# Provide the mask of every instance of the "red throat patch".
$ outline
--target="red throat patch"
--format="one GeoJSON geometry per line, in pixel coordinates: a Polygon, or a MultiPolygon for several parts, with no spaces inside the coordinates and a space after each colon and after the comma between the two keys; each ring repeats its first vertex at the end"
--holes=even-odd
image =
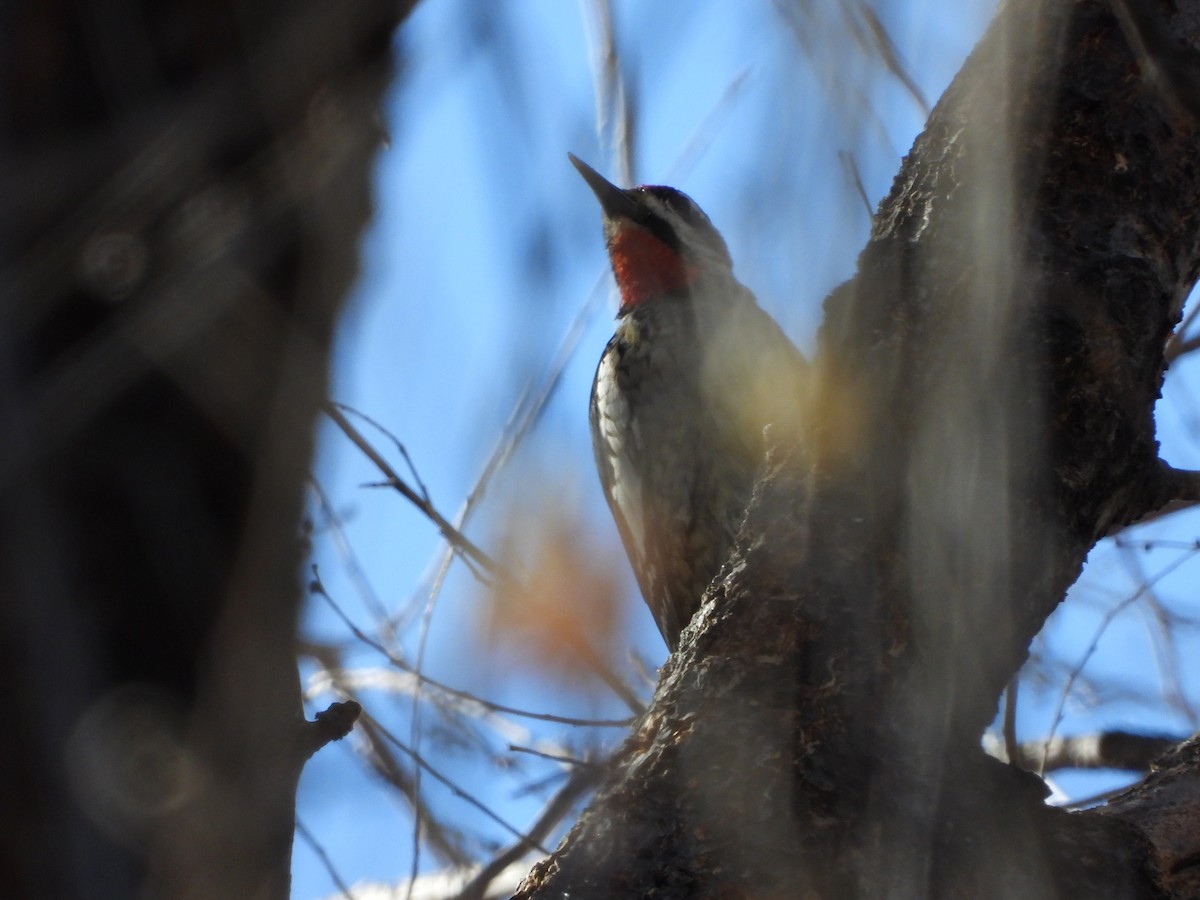
{"type": "Polygon", "coordinates": [[[620,223],[612,234],[608,242],[608,249],[615,277],[622,295],[621,314],[643,303],[683,289],[694,281],[697,271],[695,267],[687,264],[680,253],[669,246],[649,231],[633,223],[620,223]]]}

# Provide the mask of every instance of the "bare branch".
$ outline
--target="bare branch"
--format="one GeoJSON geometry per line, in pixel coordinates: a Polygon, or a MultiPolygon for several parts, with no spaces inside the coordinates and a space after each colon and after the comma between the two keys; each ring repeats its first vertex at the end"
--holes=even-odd
{"type": "Polygon", "coordinates": [[[493,577],[513,579],[501,565],[478,547],[442,516],[425,497],[413,490],[353,425],[335,404],[327,403],[324,408],[325,412],[343,432],[384,475],[387,483],[407,499],[432,521],[446,540],[468,560],[477,564],[493,577]]]}
{"type": "Polygon", "coordinates": [[[465,843],[461,831],[436,817],[430,815],[415,772],[406,771],[390,748],[376,720],[368,716],[363,719],[361,731],[369,749],[369,759],[372,770],[406,800],[413,811],[414,819],[422,824],[421,833],[429,843],[437,856],[455,866],[461,867],[469,864],[472,856],[463,849],[465,843]]]}
{"type": "Polygon", "coordinates": [[[377,720],[367,714],[363,718],[363,726],[373,730],[384,738],[394,747],[412,759],[420,769],[427,773],[450,790],[453,794],[466,802],[516,838],[526,850],[532,849],[548,855],[549,851],[539,842],[511,824],[472,794],[460,786],[429,764],[421,754],[400,740],[377,720]]]}
{"type": "Polygon", "coordinates": [[[431,498],[429,492],[420,475],[412,458],[403,442],[392,432],[376,420],[360,410],[343,403],[336,403],[332,404],[344,412],[352,414],[366,422],[390,440],[406,463],[423,499],[431,503],[431,498]]]}
{"type": "MultiPolygon", "coordinates": [[[[546,841],[553,829],[569,815],[579,799],[595,788],[607,771],[606,766],[583,766],[575,769],[566,783],[548,803],[530,828],[529,835],[533,840],[546,841]]],[[[522,842],[516,842],[496,855],[457,896],[457,900],[480,900],[491,882],[512,863],[526,854],[528,849],[522,842]]]]}
{"type": "Polygon", "coordinates": [[[1065,769],[1117,769],[1142,772],[1149,771],[1156,759],[1187,738],[1187,735],[1149,735],[1120,730],[1113,730],[1091,734],[1053,737],[1050,741],[1027,741],[1016,745],[1014,756],[1008,756],[1005,748],[993,739],[986,747],[991,753],[1028,771],[1050,772],[1065,769]]]}
{"type": "Polygon", "coordinates": [[[314,836],[301,819],[297,818],[296,825],[296,832],[310,847],[319,859],[340,893],[347,900],[354,900],[354,896],[350,888],[341,876],[325,848],[314,836]]]}
{"type": "Polygon", "coordinates": [[[901,60],[895,45],[873,8],[861,0],[856,9],[866,22],[883,65],[904,87],[914,99],[925,118],[930,114],[930,106],[924,94],[907,68],[901,60]]]}
{"type": "Polygon", "coordinates": [[[856,190],[863,204],[869,219],[874,213],[854,155],[846,151],[840,151],[838,157],[852,180],[856,190]]]}
{"type": "Polygon", "coordinates": [[[1040,773],[1045,772],[1045,762],[1049,757],[1051,745],[1055,739],[1055,733],[1063,719],[1066,701],[1078,677],[1096,651],[1100,640],[1117,616],[1134,604],[1159,581],[1193,558],[1200,550],[1200,543],[1198,543],[1141,585],[1134,594],[1112,607],[1103,618],[1090,642],[1066,680],[1062,688],[1049,733],[1043,742],[1043,762],[1041,767],[1031,770],[1040,773]]]}
{"type": "Polygon", "coordinates": [[[532,719],[574,726],[619,727],[628,727],[632,719],[588,719],[533,712],[492,702],[466,691],[454,688],[425,675],[414,666],[361,630],[329,594],[321,580],[316,566],[312,566],[314,578],[309,585],[310,592],[322,598],[330,607],[357,639],[386,658],[391,664],[408,673],[423,687],[430,687],[448,696],[477,705],[490,711],[532,719]]]}

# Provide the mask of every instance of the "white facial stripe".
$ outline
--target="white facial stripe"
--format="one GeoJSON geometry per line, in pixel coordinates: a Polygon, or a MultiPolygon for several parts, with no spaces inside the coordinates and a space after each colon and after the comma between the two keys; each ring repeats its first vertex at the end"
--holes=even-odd
{"type": "Polygon", "coordinates": [[[670,224],[681,244],[694,259],[694,261],[703,264],[707,263],[720,268],[729,268],[728,256],[711,245],[715,230],[702,210],[691,201],[697,218],[705,227],[695,227],[685,220],[655,195],[647,193],[643,199],[649,209],[670,224]]]}

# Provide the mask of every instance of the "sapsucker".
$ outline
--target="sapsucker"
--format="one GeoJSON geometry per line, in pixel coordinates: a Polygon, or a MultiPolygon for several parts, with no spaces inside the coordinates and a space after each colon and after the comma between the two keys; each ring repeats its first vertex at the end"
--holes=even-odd
{"type": "Polygon", "coordinates": [[[798,440],[806,369],[804,358],[734,275],[727,246],[704,212],[687,195],[664,185],[620,189],[571,154],[570,158],[602,206],[605,242],[621,298],[616,331],[600,358],[591,393],[590,420],[594,453],[603,489],[644,597],[670,650],[677,648],[680,634],[700,605],[702,596],[731,550],[765,454],[768,424],[774,441],[798,440]]]}

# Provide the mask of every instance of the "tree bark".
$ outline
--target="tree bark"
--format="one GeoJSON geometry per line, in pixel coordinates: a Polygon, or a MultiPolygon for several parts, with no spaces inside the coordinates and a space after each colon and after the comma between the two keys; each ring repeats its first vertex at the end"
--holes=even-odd
{"type": "Polygon", "coordinates": [[[343,706],[319,723],[303,722],[294,651],[303,549],[298,527],[335,315],[355,273],[357,236],[369,213],[369,164],[381,136],[376,109],[390,75],[390,33],[411,4],[398,0],[330,4],[305,0],[111,3],[39,0],[6,5],[0,17],[0,194],[0,431],[0,682],[7,686],[5,728],[0,731],[0,893],[7,897],[287,897],[296,777],[315,744],[344,733],[356,711],[343,706]]]}
{"type": "Polygon", "coordinates": [[[812,429],[802,448],[778,448],[761,479],[736,550],[662,675],[654,701],[619,755],[611,780],[553,856],[533,869],[518,897],[1166,897],[1181,883],[1142,813],[1070,813],[1045,807],[1041,781],[984,757],[978,744],[1001,693],[1098,538],[1172,500],[1180,479],[1158,460],[1152,413],[1164,372],[1164,347],[1200,267],[1200,144],[1186,89],[1170,75],[1195,65],[1200,3],[1150,0],[1119,20],[1111,4],[1094,0],[1015,0],[1005,6],[933,113],[878,211],[855,278],[826,299],[812,429]],[[1151,48],[1170,46],[1172,66],[1155,65],[1151,48]]]}

